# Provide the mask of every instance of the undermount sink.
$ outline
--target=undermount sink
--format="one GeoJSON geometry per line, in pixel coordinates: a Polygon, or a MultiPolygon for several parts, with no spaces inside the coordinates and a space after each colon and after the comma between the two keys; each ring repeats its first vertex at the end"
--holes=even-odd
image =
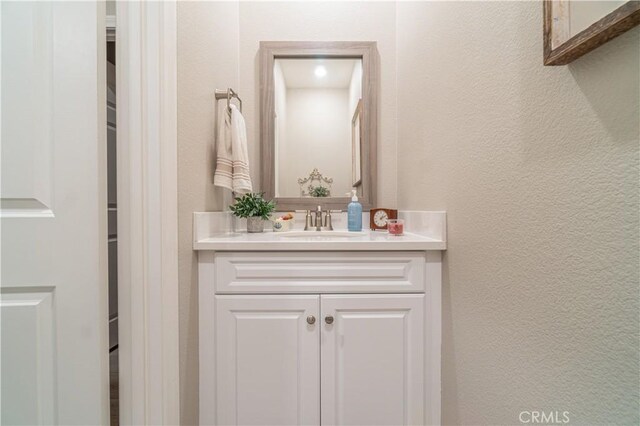
{"type": "Polygon", "coordinates": [[[365,233],[361,232],[335,231],[290,231],[288,232],[277,233],[278,237],[291,238],[306,238],[315,237],[338,238],[348,238],[361,237],[365,235],[365,233]]]}

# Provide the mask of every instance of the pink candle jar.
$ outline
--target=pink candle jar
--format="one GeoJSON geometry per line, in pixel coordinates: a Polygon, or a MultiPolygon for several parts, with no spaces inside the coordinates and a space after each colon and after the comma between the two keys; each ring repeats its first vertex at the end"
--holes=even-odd
{"type": "Polygon", "coordinates": [[[402,219],[390,219],[387,221],[388,227],[388,231],[390,235],[398,236],[402,236],[404,232],[404,220],[402,219]]]}

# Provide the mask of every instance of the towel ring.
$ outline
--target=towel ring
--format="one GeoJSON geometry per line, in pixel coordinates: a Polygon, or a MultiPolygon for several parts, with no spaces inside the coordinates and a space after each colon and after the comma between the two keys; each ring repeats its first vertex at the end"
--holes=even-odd
{"type": "Polygon", "coordinates": [[[227,103],[227,109],[230,110],[231,102],[231,98],[237,98],[239,105],[239,111],[242,112],[242,101],[238,94],[231,88],[227,88],[226,90],[222,89],[215,89],[215,96],[216,100],[226,99],[227,103]]]}

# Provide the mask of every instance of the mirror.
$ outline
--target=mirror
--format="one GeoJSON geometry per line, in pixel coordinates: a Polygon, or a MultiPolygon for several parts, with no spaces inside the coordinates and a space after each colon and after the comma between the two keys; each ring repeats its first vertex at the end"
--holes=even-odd
{"type": "Polygon", "coordinates": [[[544,0],[544,65],[562,65],[567,64],[614,38],[640,23],[640,1],[608,0],[585,1],[581,0],[544,0]]]}
{"type": "MultiPolygon", "coordinates": [[[[360,158],[360,132],[352,133],[352,123],[362,95],[362,59],[336,58],[275,59],[274,66],[275,129],[276,197],[321,197],[342,196],[350,192],[353,186],[360,184],[361,166],[358,162],[360,158]],[[358,138],[358,143],[353,142],[351,138],[358,138]]],[[[359,127],[359,119],[353,126],[359,127]]]]}
{"type": "Polygon", "coordinates": [[[376,61],[375,43],[357,42],[352,43],[340,42],[262,42],[261,47],[261,141],[263,149],[263,180],[266,196],[275,199],[279,209],[312,209],[319,204],[325,208],[344,209],[350,200],[349,192],[355,187],[364,208],[370,208],[374,201],[375,146],[376,140],[376,105],[377,91],[372,84],[376,61]]]}

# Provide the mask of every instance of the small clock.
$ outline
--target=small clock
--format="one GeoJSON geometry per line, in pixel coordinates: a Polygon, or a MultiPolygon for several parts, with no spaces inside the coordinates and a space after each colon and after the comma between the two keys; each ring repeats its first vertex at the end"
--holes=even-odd
{"type": "Polygon", "coordinates": [[[397,210],[392,209],[380,208],[372,208],[370,211],[370,230],[387,230],[387,221],[390,219],[397,219],[397,210]]]}

